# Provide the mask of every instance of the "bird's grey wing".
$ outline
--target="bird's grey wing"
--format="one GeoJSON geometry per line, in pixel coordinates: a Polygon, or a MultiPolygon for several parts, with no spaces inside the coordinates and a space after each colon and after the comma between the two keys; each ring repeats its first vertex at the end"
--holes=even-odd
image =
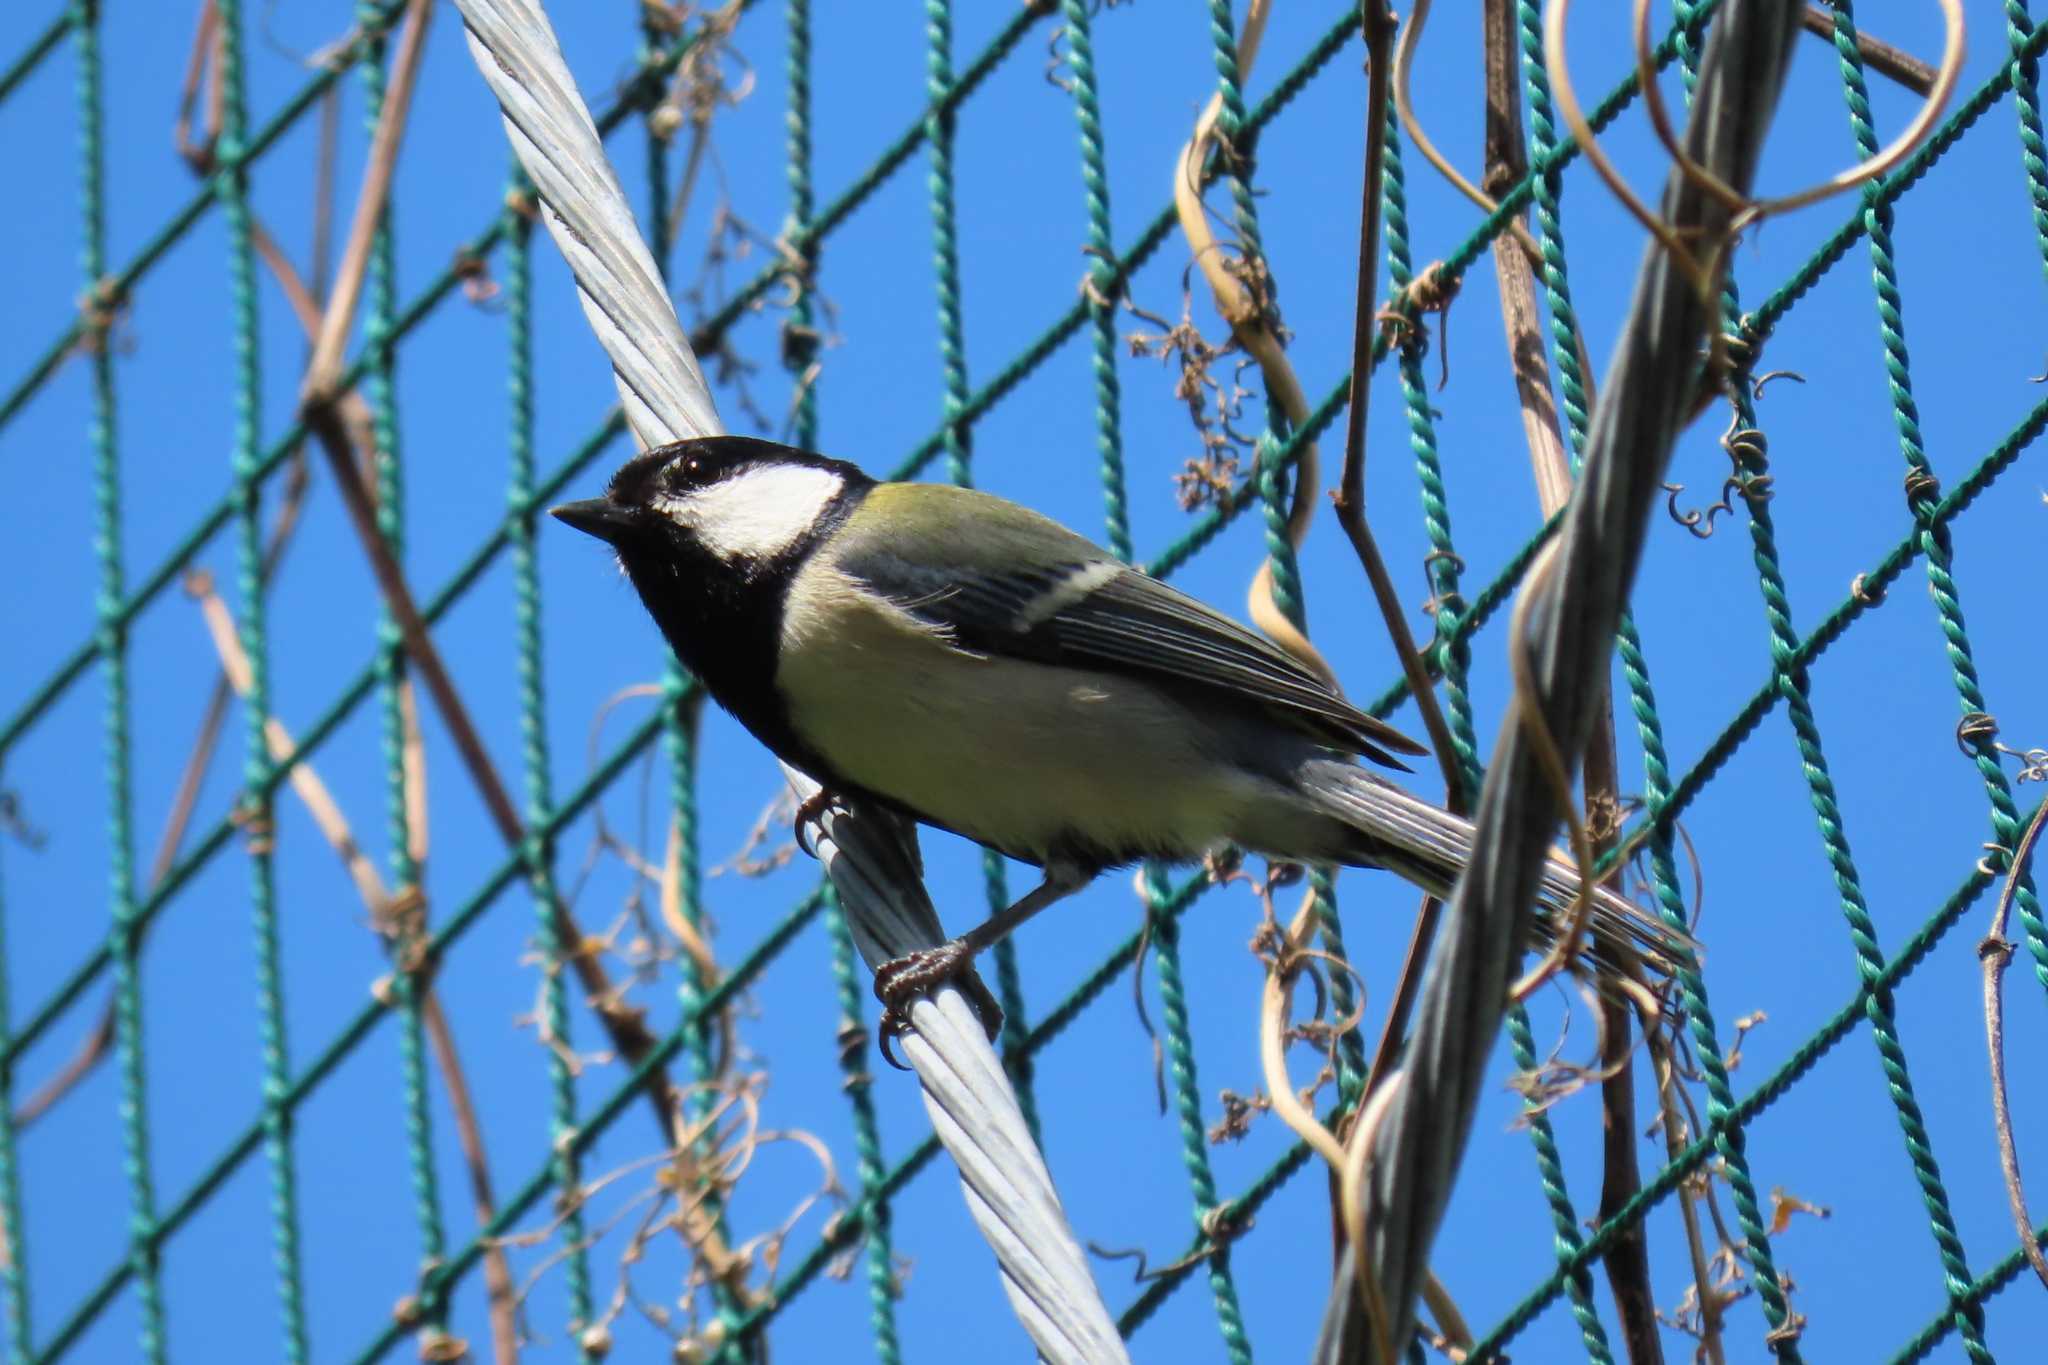
{"type": "Polygon", "coordinates": [[[838,566],[918,617],[946,630],[962,648],[1034,661],[1139,675],[1264,706],[1324,742],[1393,767],[1406,768],[1391,753],[1421,754],[1428,751],[1385,723],[1356,709],[1278,647],[1182,592],[1099,554],[1019,571],[966,563],[913,563],[879,545],[840,560],[838,566]]]}

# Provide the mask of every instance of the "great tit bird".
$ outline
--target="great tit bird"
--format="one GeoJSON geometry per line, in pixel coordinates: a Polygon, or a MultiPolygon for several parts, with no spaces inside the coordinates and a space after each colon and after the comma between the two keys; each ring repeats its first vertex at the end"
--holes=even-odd
{"type": "MultiPolygon", "coordinates": [[[[680,660],[759,741],[842,800],[875,802],[1043,869],[1042,885],[964,937],[884,967],[876,989],[893,1007],[955,971],[1030,915],[1113,867],[1148,858],[1188,861],[1229,843],[1282,862],[1384,867],[1437,896],[1447,894],[1471,848],[1473,827],[1354,762],[1355,757],[1406,770],[1394,755],[1427,752],[1392,727],[1356,709],[1284,651],[1187,595],[1127,565],[1040,514],[985,492],[945,485],[875,481],[851,464],[758,439],[725,436],[682,441],[645,452],[615,473],[604,497],[553,507],[556,518],[607,543],[680,660]]],[[[1605,890],[1596,893],[1591,921],[1592,950],[1610,963],[1645,959],[1667,968],[1674,941],[1660,923],[1605,890]]],[[[1553,920],[1575,903],[1580,879],[1570,862],[1553,856],[1540,895],[1553,920]]]]}

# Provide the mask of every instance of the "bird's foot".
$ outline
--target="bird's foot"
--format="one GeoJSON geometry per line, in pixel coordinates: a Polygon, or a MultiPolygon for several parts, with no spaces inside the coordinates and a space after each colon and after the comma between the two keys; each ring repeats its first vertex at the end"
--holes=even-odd
{"type": "Polygon", "coordinates": [[[880,1045],[885,1058],[899,1069],[905,1069],[890,1049],[891,1040],[911,1031],[910,1006],[915,999],[949,983],[956,986],[968,997],[991,1043],[999,1036],[1004,1011],[972,966],[977,949],[964,939],[956,938],[934,947],[919,949],[882,964],[875,972],[874,993],[884,1006],[879,1025],[880,1045]]]}
{"type": "Polygon", "coordinates": [[[793,817],[793,833],[798,846],[806,855],[816,859],[817,855],[814,839],[806,837],[822,829],[821,818],[829,810],[845,810],[844,806],[836,793],[822,787],[801,802],[793,817]]]}

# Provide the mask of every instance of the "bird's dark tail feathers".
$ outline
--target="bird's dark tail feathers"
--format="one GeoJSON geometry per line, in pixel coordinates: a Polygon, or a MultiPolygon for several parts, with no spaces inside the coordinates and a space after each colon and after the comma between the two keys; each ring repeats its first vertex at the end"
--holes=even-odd
{"type": "MultiPolygon", "coordinates": [[[[1469,858],[1474,840],[1474,824],[1415,796],[1362,767],[1338,760],[1313,760],[1300,771],[1300,784],[1323,808],[1363,834],[1364,861],[1386,868],[1433,895],[1447,896],[1469,858]]],[[[1582,950],[1612,968],[1637,960],[1660,980],[1688,961],[1697,961],[1698,947],[1694,939],[1605,888],[1596,888],[1582,950]]],[[[1535,928],[1540,947],[1547,948],[1567,921],[1578,898],[1581,877],[1565,850],[1553,850],[1541,878],[1535,928]]]]}

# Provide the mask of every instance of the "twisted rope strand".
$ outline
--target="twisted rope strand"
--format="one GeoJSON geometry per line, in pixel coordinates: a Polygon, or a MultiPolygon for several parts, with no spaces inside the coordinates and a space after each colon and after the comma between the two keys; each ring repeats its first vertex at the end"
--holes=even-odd
{"type": "MultiPolygon", "coordinates": [[[[159,1226],[151,1168],[141,995],[140,945],[133,851],[130,713],[126,627],[117,614],[124,591],[122,545],[124,537],[110,339],[103,331],[91,351],[92,407],[87,436],[93,459],[94,545],[99,571],[96,642],[105,675],[104,730],[110,917],[123,1162],[130,1203],[128,1264],[139,1280],[141,1357],[152,1365],[166,1358],[164,1308],[153,1237],[159,1226]]],[[[102,138],[102,75],[97,4],[78,0],[68,13],[77,44],[80,172],[83,243],[80,260],[88,293],[99,288],[105,265],[104,148],[102,138]]],[[[18,1314],[25,1335],[25,1286],[18,1314]]],[[[18,1244],[11,1244],[11,1261],[26,1255],[18,1244]]],[[[19,1219],[10,1217],[11,1231],[20,1227],[19,1219]]]]}
{"type": "Polygon", "coordinates": [[[259,367],[260,345],[247,166],[241,157],[246,128],[242,27],[239,0],[218,0],[221,30],[220,77],[225,94],[221,147],[224,209],[228,229],[236,385],[233,473],[238,535],[238,593],[241,602],[240,643],[248,661],[250,681],[244,706],[247,722],[241,815],[248,846],[256,962],[266,1160],[270,1169],[272,1234],[286,1360],[298,1365],[307,1353],[298,1235],[297,1183],[289,1113],[282,1104],[290,1073],[276,909],[272,841],[275,784],[265,731],[270,714],[267,615],[262,569],[261,498],[257,475],[261,392],[259,367]]]}

